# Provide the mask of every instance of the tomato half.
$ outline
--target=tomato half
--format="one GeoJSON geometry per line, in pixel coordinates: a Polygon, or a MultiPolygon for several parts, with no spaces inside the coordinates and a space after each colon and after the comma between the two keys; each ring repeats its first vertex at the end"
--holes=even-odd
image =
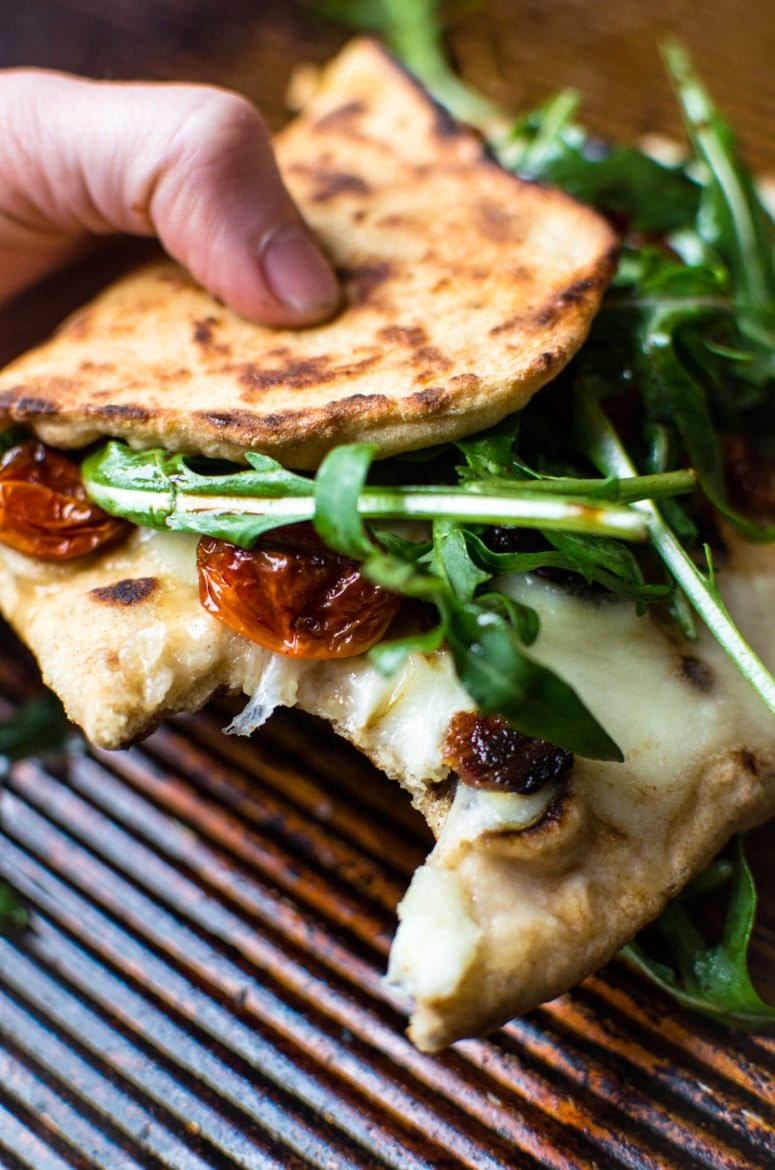
{"type": "Polygon", "coordinates": [[[546,741],[530,737],[518,731],[505,719],[496,715],[482,715],[476,712],[462,711],[452,716],[442,748],[442,761],[456,771],[462,783],[486,790],[527,794],[538,790],[545,784],[559,779],[573,765],[573,755],[546,741]]]}
{"type": "Polygon", "coordinates": [[[356,562],[326,549],[309,524],[297,524],[270,533],[252,551],[206,536],[199,541],[197,557],[201,603],[212,615],[243,636],[271,650],[290,656],[308,659],[328,659],[349,657],[365,652],[382,637],[398,609],[401,598],[364,579],[356,562]]]}
{"type": "Polygon", "coordinates": [[[46,560],[68,560],[85,555],[120,537],[132,527],[126,521],[112,517],[90,501],[83,486],[79,467],[65,456],[36,440],[29,440],[9,449],[0,463],[0,542],[26,554],[46,560]]]}

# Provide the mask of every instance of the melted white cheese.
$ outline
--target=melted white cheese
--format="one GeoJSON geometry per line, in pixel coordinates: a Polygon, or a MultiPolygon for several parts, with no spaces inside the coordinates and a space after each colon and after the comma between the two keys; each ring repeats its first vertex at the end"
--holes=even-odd
{"type": "MultiPolygon", "coordinates": [[[[640,790],[645,800],[659,789],[662,813],[668,817],[681,797],[684,774],[698,762],[737,745],[754,749],[773,745],[775,720],[706,629],[701,628],[695,643],[676,643],[647,616],[638,617],[631,605],[605,599],[596,603],[534,579],[513,577],[500,580],[500,589],[539,610],[542,631],[530,653],[565,677],[621,747],[626,758],[623,765],[576,759],[574,775],[591,780],[606,802],[604,813],[614,821],[629,816],[631,792],[640,790]],[[696,658],[708,672],[709,684],[706,690],[691,681],[681,667],[684,656],[696,658]],[[617,797],[625,786],[629,795],[620,810],[617,797]]],[[[729,609],[769,665],[775,667],[775,630],[771,618],[775,579],[767,570],[765,557],[749,570],[720,576],[729,609]]]]}
{"type": "Polygon", "coordinates": [[[454,871],[423,865],[415,872],[410,886],[399,908],[401,921],[391,949],[386,984],[415,1000],[443,998],[453,993],[462,975],[474,961],[481,931],[469,914],[465,890],[454,871]]]}
{"type": "Polygon", "coordinates": [[[249,688],[248,679],[243,679],[243,687],[251,696],[247,705],[224,730],[227,734],[250,735],[261,727],[277,708],[296,706],[299,674],[304,670],[300,660],[292,660],[267,651],[265,665],[257,671],[258,681],[249,688]]]}
{"type": "Polygon", "coordinates": [[[454,854],[462,844],[473,842],[484,833],[512,831],[522,831],[541,820],[558,791],[558,784],[547,784],[534,793],[524,795],[515,793],[482,790],[463,783],[459,783],[446,821],[436,847],[436,853],[441,858],[454,854]]]}

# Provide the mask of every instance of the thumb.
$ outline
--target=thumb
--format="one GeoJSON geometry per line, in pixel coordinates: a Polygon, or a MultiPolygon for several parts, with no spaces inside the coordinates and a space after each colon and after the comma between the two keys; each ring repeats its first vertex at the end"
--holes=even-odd
{"type": "Polygon", "coordinates": [[[63,261],[86,235],[119,232],[158,236],[165,249],[216,295],[243,315],[274,325],[303,325],[331,315],[340,296],[333,272],[281,181],[266,128],[258,112],[246,99],[224,90],[194,85],[92,82],[56,73],[21,69],[0,74],[0,283],[0,296],[10,294],[63,261]]]}

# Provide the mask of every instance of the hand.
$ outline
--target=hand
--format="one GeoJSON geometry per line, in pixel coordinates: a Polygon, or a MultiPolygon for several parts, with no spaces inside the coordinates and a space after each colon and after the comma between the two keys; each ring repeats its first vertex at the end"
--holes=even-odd
{"type": "Polygon", "coordinates": [[[258,112],[246,99],[227,91],[199,85],[93,82],[45,70],[0,71],[0,305],[77,255],[91,237],[119,233],[158,237],[168,253],[188,268],[196,279],[240,314],[273,325],[304,325],[330,316],[340,302],[334,274],[283,185],[276,166],[268,133],[258,112]]]}

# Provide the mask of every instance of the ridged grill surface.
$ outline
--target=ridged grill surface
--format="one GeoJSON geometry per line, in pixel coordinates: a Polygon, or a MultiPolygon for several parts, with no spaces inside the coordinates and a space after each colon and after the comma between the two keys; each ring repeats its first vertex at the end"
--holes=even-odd
{"type": "MultiPolygon", "coordinates": [[[[62,763],[25,761],[12,767],[2,800],[0,871],[32,909],[32,928],[0,940],[0,1166],[9,1170],[302,1170],[454,1170],[592,1170],[758,1170],[775,1165],[775,1041],[737,1034],[673,1009],[632,971],[619,963],[485,1041],[467,1041],[439,1058],[419,1054],[403,1037],[405,1015],[381,982],[399,898],[429,843],[426,831],[397,790],[316,722],[283,714],[249,742],[221,735],[228,714],[215,704],[197,717],[177,720],[128,753],[75,751],[62,763]]],[[[688,41],[721,102],[741,127],[755,165],[772,167],[773,27],[768,4],[747,5],[744,20],[731,0],[704,7],[658,0],[649,5],[526,0],[520,4],[493,3],[458,26],[451,43],[466,73],[504,103],[535,102],[562,84],[582,88],[591,123],[604,134],[677,129],[657,60],[655,42],[672,29],[688,41]]],[[[275,126],[282,120],[282,93],[294,59],[330,56],[342,35],[303,16],[299,5],[236,0],[220,7],[198,0],[151,4],[30,0],[7,8],[0,64],[44,64],[104,76],[184,77],[234,85],[259,101],[275,126]]],[[[775,833],[765,829],[751,841],[764,891],[756,968],[773,992],[775,899],[771,862],[775,833]]],[[[0,717],[39,686],[34,668],[10,637],[0,649],[0,717]]],[[[40,330],[50,302],[37,296],[0,322],[0,350],[7,354],[40,330]]]]}
{"type": "MultiPolygon", "coordinates": [[[[283,715],[251,743],[228,739],[218,730],[226,714],[215,709],[166,726],[139,748],[115,754],[75,750],[64,768],[28,761],[13,766],[4,793],[0,869],[33,910],[33,929],[0,941],[0,1163],[8,1166],[202,1169],[212,1167],[470,1168],[489,1170],[505,1167],[758,1168],[775,1160],[774,1046],[770,1040],[739,1036],[671,1012],[621,964],[486,1041],[468,1041],[440,1058],[418,1054],[402,1035],[403,1017],[381,982],[398,897],[428,842],[410,810],[361,760],[312,722],[283,715]]],[[[6,668],[5,688],[19,691],[19,672],[6,668]]]]}

